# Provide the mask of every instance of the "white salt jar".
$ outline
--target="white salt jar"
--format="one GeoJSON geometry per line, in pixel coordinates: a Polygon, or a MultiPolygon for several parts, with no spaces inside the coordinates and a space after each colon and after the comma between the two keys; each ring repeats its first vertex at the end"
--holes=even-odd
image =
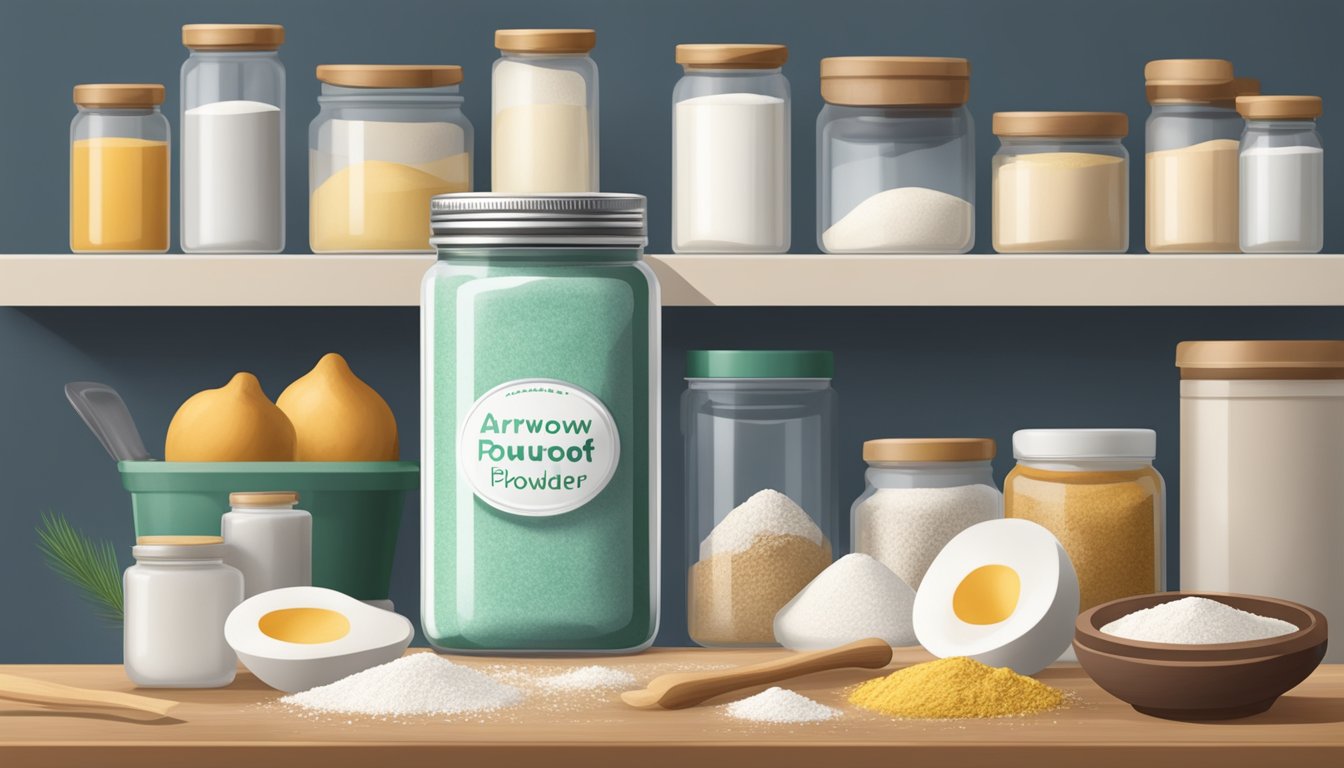
{"type": "Polygon", "coordinates": [[[310,512],[294,508],[300,498],[296,492],[236,492],[229,495],[231,511],[223,515],[220,528],[226,545],[225,562],[240,571],[244,577],[245,598],[279,588],[311,585],[312,555],[312,518],[310,512]]]}
{"type": "Polygon", "coordinates": [[[867,464],[865,489],[851,507],[852,552],[867,554],[891,569],[913,589],[918,589],[924,575],[938,553],[955,535],[975,524],[1003,517],[1003,496],[994,481],[991,463],[997,450],[994,440],[985,438],[934,438],[926,439],[884,439],[865,441],[862,455],[867,464]]]}
{"type": "Polygon", "coordinates": [[[1318,253],[1323,248],[1324,192],[1324,153],[1315,120],[1322,113],[1322,99],[1316,96],[1249,96],[1237,98],[1237,109],[1247,122],[1240,146],[1240,247],[1246,253],[1318,253]]]}
{"type": "Polygon", "coordinates": [[[676,46],[676,61],[686,70],[673,92],[673,179],[672,246],[676,253],[785,253],[790,248],[790,88],[781,68],[789,55],[785,45],[725,44],[685,44],[676,46]]]}

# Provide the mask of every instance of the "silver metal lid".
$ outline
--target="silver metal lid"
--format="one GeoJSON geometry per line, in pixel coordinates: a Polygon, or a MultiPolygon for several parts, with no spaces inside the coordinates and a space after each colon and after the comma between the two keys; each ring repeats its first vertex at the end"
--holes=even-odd
{"type": "Polygon", "coordinates": [[[561,246],[642,247],[647,244],[646,201],[642,195],[614,193],[589,193],[534,195],[501,195],[490,193],[459,193],[435,196],[431,201],[431,244],[442,247],[550,247],[561,246]]]}

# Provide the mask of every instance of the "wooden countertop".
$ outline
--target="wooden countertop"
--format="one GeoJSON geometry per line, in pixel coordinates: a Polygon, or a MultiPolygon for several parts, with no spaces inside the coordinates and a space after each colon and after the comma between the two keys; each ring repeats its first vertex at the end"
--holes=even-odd
{"type": "MultiPolygon", "coordinates": [[[[1264,715],[1223,723],[1177,723],[1142,716],[1096,687],[1077,666],[1063,665],[1042,672],[1042,679],[1073,694],[1070,708],[1040,716],[976,721],[898,721],[848,707],[842,690],[875,675],[862,670],[823,673],[794,680],[786,686],[845,711],[844,717],[816,725],[765,725],[729,720],[715,703],[680,711],[636,711],[621,704],[614,693],[563,696],[534,690],[520,707],[492,714],[390,721],[344,716],[298,714],[270,702],[280,695],[245,673],[225,689],[139,691],[183,702],[169,719],[143,723],[100,713],[57,711],[0,700],[0,766],[64,766],[208,768],[314,765],[388,768],[506,766],[633,766],[637,768],[733,766],[835,768],[987,765],[997,767],[1063,768],[1245,766],[1344,766],[1344,665],[1324,666],[1264,715]]],[[[464,664],[541,676],[592,663],[625,668],[643,682],[658,674],[756,662],[779,655],[779,650],[658,649],[635,657],[590,659],[453,658],[464,664]]],[[[120,666],[0,665],[0,672],[101,689],[133,691],[120,666]]],[[[927,660],[919,650],[899,650],[895,665],[927,660]]]]}

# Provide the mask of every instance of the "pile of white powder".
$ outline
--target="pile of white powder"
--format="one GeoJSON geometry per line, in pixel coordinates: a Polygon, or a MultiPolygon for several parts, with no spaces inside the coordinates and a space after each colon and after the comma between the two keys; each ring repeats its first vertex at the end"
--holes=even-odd
{"type": "Polygon", "coordinates": [[[918,589],[926,572],[939,552],[960,532],[976,524],[1003,516],[1002,494],[994,487],[977,484],[943,488],[882,488],[856,506],[854,517],[854,549],[871,555],[891,570],[913,589],[918,589]]]}
{"type": "Polygon", "coordinates": [[[700,557],[702,561],[713,555],[738,553],[748,550],[757,537],[763,535],[791,535],[806,539],[820,546],[824,540],[822,531],[805,511],[784,494],[772,489],[766,489],[756,493],[727,514],[700,545],[700,557]]]}
{"type": "Polygon", "coordinates": [[[617,689],[630,689],[636,686],[636,678],[626,671],[609,667],[591,665],[577,668],[561,674],[540,678],[536,681],[537,685],[546,690],[560,692],[572,692],[617,689]]]}
{"type": "Polygon", "coordinates": [[[893,646],[907,646],[917,644],[912,622],[914,591],[887,567],[868,555],[855,553],[841,558],[820,574],[778,612],[774,621],[774,638],[785,647],[795,650],[827,649],[870,637],[880,638],[893,646]]]}
{"type": "Polygon", "coordinates": [[[974,206],[962,198],[929,188],[911,186],[885,190],[867,198],[824,231],[821,242],[827,252],[963,252],[972,246],[974,230],[974,206]]]}
{"type": "Polygon", "coordinates": [[[355,674],[330,684],[281,698],[280,703],[299,708],[323,712],[387,717],[448,714],[491,711],[515,705],[523,700],[522,692],[467,667],[455,664],[432,653],[417,653],[355,674]]]}
{"type": "Polygon", "coordinates": [[[823,721],[833,719],[842,715],[841,711],[821,704],[795,692],[777,687],[773,687],[756,695],[730,703],[726,707],[727,716],[743,720],[772,723],[798,723],[823,721]]]}
{"type": "Polygon", "coordinates": [[[1103,633],[1136,641],[1175,644],[1214,644],[1244,642],[1282,636],[1298,631],[1298,627],[1288,622],[1243,611],[1213,600],[1199,597],[1187,597],[1134,612],[1101,627],[1103,633]]]}

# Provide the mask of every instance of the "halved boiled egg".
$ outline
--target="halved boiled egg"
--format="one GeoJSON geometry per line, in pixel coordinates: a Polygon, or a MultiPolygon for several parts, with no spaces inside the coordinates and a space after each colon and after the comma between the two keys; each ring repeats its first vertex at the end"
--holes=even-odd
{"type": "Polygon", "coordinates": [[[411,622],[398,614],[373,607],[332,589],[302,586],[271,590],[246,599],[229,614],[224,629],[226,639],[244,665],[266,684],[286,692],[296,692],[331,683],[347,676],[401,657],[415,633],[411,622]]]}
{"type": "Polygon", "coordinates": [[[939,553],[924,576],[914,602],[913,621],[916,636],[925,649],[939,657],[966,656],[993,667],[1009,667],[1020,674],[1033,675],[1058,658],[1070,646],[1079,605],[1079,588],[1076,573],[1064,548],[1052,533],[1038,524],[1022,519],[997,519],[971,526],[953,538],[939,553]]]}

